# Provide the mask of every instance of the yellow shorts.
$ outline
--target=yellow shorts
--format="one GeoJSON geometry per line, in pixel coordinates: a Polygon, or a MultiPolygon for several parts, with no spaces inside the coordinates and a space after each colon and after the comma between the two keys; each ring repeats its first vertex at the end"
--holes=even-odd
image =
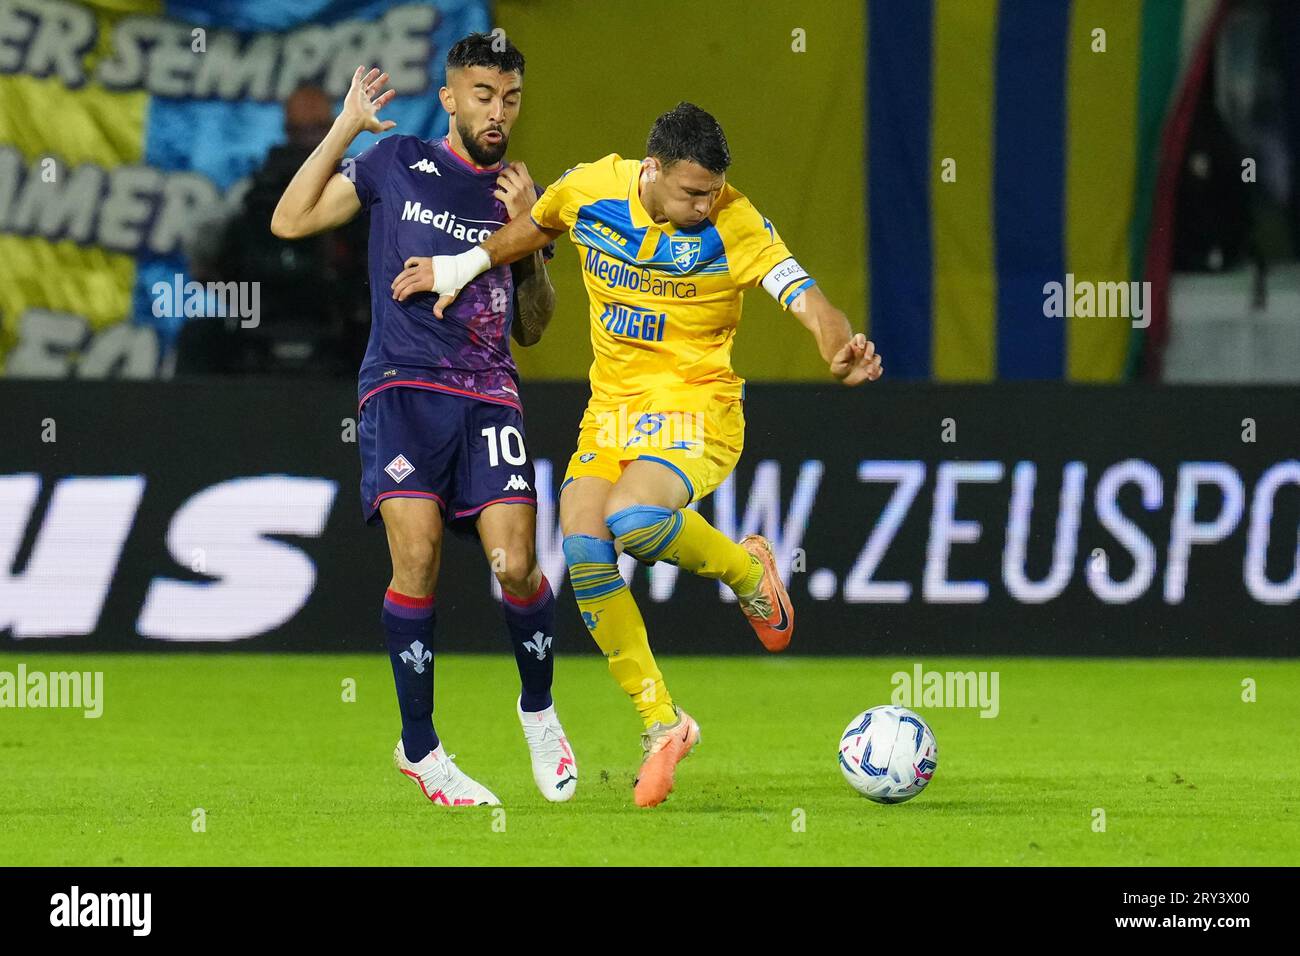
{"type": "Polygon", "coordinates": [[[576,478],[593,476],[616,482],[629,462],[641,459],[659,462],[674,471],[686,485],[689,502],[701,500],[717,488],[736,466],[742,452],[745,425],[742,401],[714,401],[704,411],[640,410],[656,407],[652,398],[631,406],[637,410],[628,412],[628,406],[602,407],[588,406],[582,418],[577,448],[570,460],[560,489],[576,478]]]}

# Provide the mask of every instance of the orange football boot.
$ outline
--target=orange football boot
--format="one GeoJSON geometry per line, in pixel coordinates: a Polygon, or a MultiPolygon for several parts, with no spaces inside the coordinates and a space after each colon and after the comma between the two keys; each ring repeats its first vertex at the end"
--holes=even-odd
{"type": "Polygon", "coordinates": [[[679,719],[673,724],[665,726],[662,722],[657,722],[641,736],[645,755],[635,786],[634,794],[637,807],[653,807],[664,801],[673,788],[675,769],[678,763],[688,755],[700,739],[700,728],[696,721],[681,709],[675,708],[679,719]]]}
{"type": "Polygon", "coordinates": [[[763,567],[763,575],[755,592],[747,597],[738,595],[739,604],[765,648],[771,652],[781,652],[789,645],[794,629],[794,614],[787,590],[779,575],[773,550],[768,539],[759,535],[749,535],[740,541],[740,546],[757,558],[763,567]]]}

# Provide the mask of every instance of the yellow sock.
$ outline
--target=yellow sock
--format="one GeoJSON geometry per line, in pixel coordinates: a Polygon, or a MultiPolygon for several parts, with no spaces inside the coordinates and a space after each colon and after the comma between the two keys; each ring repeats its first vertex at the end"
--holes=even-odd
{"type": "Polygon", "coordinates": [[[672,513],[666,509],[636,506],[611,519],[611,527],[616,527],[625,549],[645,561],[666,560],[699,576],[721,580],[739,594],[748,594],[756,588],[762,576],[762,565],[743,548],[715,528],[696,511],[684,509],[672,513]]]}
{"type": "Polygon", "coordinates": [[[647,728],[658,722],[671,725],[677,719],[671,698],[651,651],[644,622],[634,599],[618,572],[614,542],[583,535],[565,537],[564,547],[571,582],[585,625],[607,659],[611,674],[632,700],[647,728]]]}

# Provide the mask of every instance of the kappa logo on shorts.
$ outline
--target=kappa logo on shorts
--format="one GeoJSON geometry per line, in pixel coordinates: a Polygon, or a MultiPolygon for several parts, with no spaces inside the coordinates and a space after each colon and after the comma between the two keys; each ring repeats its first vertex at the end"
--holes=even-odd
{"type": "Polygon", "coordinates": [[[399,483],[413,472],[414,468],[404,455],[399,454],[383,469],[392,477],[395,482],[399,483]]]}
{"type": "Polygon", "coordinates": [[[515,490],[520,491],[529,491],[531,489],[527,481],[520,475],[516,474],[512,474],[510,478],[502,490],[505,491],[515,490]]]}

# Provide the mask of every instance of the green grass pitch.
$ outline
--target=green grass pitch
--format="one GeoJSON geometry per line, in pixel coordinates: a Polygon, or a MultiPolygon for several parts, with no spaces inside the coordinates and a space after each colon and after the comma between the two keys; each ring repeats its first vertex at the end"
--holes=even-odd
{"type": "Polygon", "coordinates": [[[438,730],[460,765],[501,797],[505,816],[486,808],[452,811],[432,806],[390,763],[399,725],[386,656],[240,655],[91,656],[0,654],[0,671],[101,670],[104,674],[104,713],[98,720],[67,710],[0,709],[0,865],[950,865],[1294,865],[1300,862],[1300,747],[1300,662],[1241,660],[926,659],[925,670],[998,670],[1001,713],[989,720],[973,709],[917,708],[933,727],[940,747],[938,771],[929,789],[907,804],[879,807],[851,792],[836,766],[837,738],[854,713],[891,700],[890,674],[913,668],[913,659],[765,657],[661,659],[671,691],[702,725],[702,744],[679,768],[676,792],[654,811],[634,807],[631,786],[640,753],[637,717],[596,656],[576,653],[559,661],[555,696],[582,773],[576,798],[569,804],[547,805],[534,788],[513,705],[518,682],[509,656],[445,655],[437,658],[438,730]],[[1256,681],[1257,702],[1242,701],[1244,679],[1256,681]],[[346,679],[355,680],[356,702],[342,700],[346,679]],[[1094,830],[1094,808],[1105,810],[1105,832],[1094,830]],[[207,827],[196,833],[193,822],[200,807],[207,827]]]}

